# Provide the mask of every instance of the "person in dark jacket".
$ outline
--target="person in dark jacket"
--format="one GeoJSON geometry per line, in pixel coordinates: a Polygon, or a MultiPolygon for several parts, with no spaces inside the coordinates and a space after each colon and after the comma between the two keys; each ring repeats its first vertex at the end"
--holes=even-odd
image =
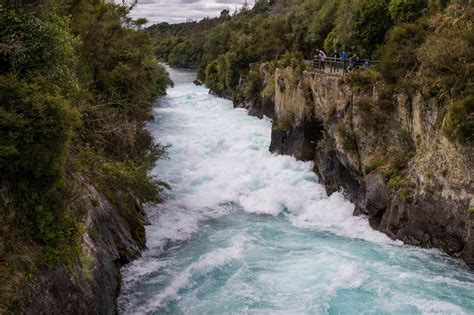
{"type": "Polygon", "coordinates": [[[333,59],[334,58],[331,62],[331,67],[330,71],[333,72],[338,72],[339,65],[338,61],[339,55],[338,51],[335,48],[332,55],[333,59]]]}
{"type": "Polygon", "coordinates": [[[350,58],[349,59],[349,63],[348,70],[349,72],[353,70],[353,69],[361,64],[361,59],[358,53],[354,53],[352,57],[350,58]]]}

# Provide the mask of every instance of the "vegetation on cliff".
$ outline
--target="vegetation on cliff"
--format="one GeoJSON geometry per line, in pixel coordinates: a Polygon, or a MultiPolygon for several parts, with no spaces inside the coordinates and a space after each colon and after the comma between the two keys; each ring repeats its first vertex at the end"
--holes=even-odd
{"type": "Polygon", "coordinates": [[[445,114],[438,124],[450,139],[462,143],[473,141],[472,72],[473,55],[472,34],[472,15],[474,11],[471,2],[466,0],[348,0],[340,1],[318,0],[258,0],[252,10],[245,9],[229,17],[228,12],[223,12],[219,18],[170,26],[165,23],[151,27],[149,31],[163,42],[167,42],[166,50],[158,48],[157,55],[174,66],[197,68],[199,79],[216,93],[232,97],[238,102],[254,99],[259,96],[259,89],[249,89],[247,81],[252,85],[257,84],[252,68],[256,63],[271,62],[276,66],[288,65],[283,61],[291,54],[293,59],[311,59],[316,48],[322,48],[328,53],[344,49],[349,53],[357,52],[363,57],[381,60],[378,70],[381,74],[380,78],[390,85],[392,91],[422,90],[425,95],[438,98],[440,108],[445,114]]]}
{"type": "Polygon", "coordinates": [[[158,63],[154,51],[154,44],[148,34],[140,29],[140,22],[136,22],[128,16],[130,8],[103,1],[5,0],[0,6],[0,216],[2,224],[0,232],[0,313],[22,303],[18,299],[19,289],[37,269],[60,263],[73,263],[80,255],[80,240],[84,229],[81,221],[86,209],[78,209],[71,205],[79,196],[76,187],[77,181],[84,181],[93,185],[113,201],[116,194],[132,194],[144,202],[158,201],[158,192],[165,184],[146,175],[156,158],[163,154],[163,148],[153,142],[144,125],[150,118],[152,102],[164,93],[171,83],[164,68],[158,63]]]}

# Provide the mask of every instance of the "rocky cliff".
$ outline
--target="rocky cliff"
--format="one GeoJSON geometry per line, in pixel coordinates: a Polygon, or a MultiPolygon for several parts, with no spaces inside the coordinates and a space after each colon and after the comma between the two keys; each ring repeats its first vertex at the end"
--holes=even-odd
{"type": "Polygon", "coordinates": [[[71,265],[59,264],[36,272],[23,293],[25,299],[23,312],[30,314],[97,314],[114,314],[116,309],[115,301],[120,289],[121,280],[120,267],[138,256],[145,245],[145,233],[144,229],[145,215],[140,203],[131,195],[125,194],[116,197],[113,202],[82,178],[77,180],[81,198],[75,201],[73,207],[81,209],[85,212],[83,219],[84,232],[81,243],[82,253],[79,259],[71,265]]]}
{"type": "Polygon", "coordinates": [[[418,90],[407,93],[394,91],[380,83],[371,72],[345,77],[315,72],[299,72],[290,67],[277,70],[270,76],[263,65],[261,71],[266,88],[271,77],[274,90],[272,97],[259,97],[254,101],[236,105],[248,108],[251,114],[262,115],[262,103],[267,108],[272,104],[273,121],[271,151],[283,154],[290,154],[301,160],[314,161],[314,170],[329,193],[342,190],[355,205],[355,215],[366,214],[372,227],[406,243],[420,246],[441,248],[449,254],[460,257],[470,266],[474,268],[474,223],[473,146],[460,145],[448,140],[439,130],[438,120],[441,110],[435,100],[424,97],[418,90]]]}

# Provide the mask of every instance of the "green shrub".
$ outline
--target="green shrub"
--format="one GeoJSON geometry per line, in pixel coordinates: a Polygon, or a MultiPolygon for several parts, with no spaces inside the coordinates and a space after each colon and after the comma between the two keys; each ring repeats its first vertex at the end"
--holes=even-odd
{"type": "Polygon", "coordinates": [[[400,192],[400,197],[405,200],[407,200],[409,196],[413,194],[413,191],[410,189],[401,189],[400,192]]]}
{"type": "Polygon", "coordinates": [[[474,76],[474,68],[466,65],[474,63],[473,26],[474,7],[471,5],[463,5],[459,4],[454,4],[449,6],[444,13],[433,17],[430,22],[436,30],[429,33],[424,42],[417,51],[418,58],[421,62],[419,74],[419,79],[422,83],[423,92],[428,96],[435,96],[439,99],[441,103],[446,103],[451,100],[456,101],[473,94],[472,85],[472,79],[474,76]]]}
{"type": "Polygon", "coordinates": [[[279,60],[278,62],[278,66],[284,68],[288,67],[292,67],[293,69],[297,70],[297,72],[301,73],[305,70],[306,66],[303,60],[305,58],[304,57],[301,51],[295,50],[289,51],[287,50],[279,60]]]}
{"type": "Polygon", "coordinates": [[[94,258],[90,255],[86,253],[84,253],[79,256],[79,260],[81,264],[82,269],[85,277],[88,281],[92,280],[93,274],[93,270],[94,258]]]}
{"type": "Polygon", "coordinates": [[[258,71],[251,71],[245,76],[244,80],[243,85],[239,87],[237,97],[237,101],[239,102],[243,101],[256,99],[259,95],[263,87],[262,77],[258,71]]]}
{"type": "Polygon", "coordinates": [[[79,87],[74,71],[78,60],[74,49],[80,42],[69,32],[69,22],[67,18],[59,15],[53,11],[48,14],[47,18],[40,18],[36,11],[30,10],[26,7],[3,8],[0,4],[0,40],[2,44],[0,56],[0,67],[3,71],[12,72],[23,78],[41,76],[50,80],[60,87],[63,95],[70,97],[76,96],[79,87]]]}
{"type": "Polygon", "coordinates": [[[72,129],[78,120],[78,115],[67,100],[59,93],[59,89],[44,77],[36,77],[29,83],[19,80],[14,75],[0,76],[0,128],[1,132],[0,145],[0,169],[1,177],[17,189],[26,189],[32,187],[48,189],[62,176],[72,129]]]}
{"type": "Polygon", "coordinates": [[[321,7],[313,17],[308,26],[308,40],[313,43],[317,47],[322,47],[325,39],[331,31],[335,25],[335,21],[336,13],[340,5],[340,1],[325,1],[321,7]]]}
{"type": "Polygon", "coordinates": [[[354,90],[355,88],[359,92],[369,92],[371,91],[379,76],[376,72],[371,69],[367,71],[355,71],[344,77],[345,82],[349,83],[354,90]]]}
{"type": "Polygon", "coordinates": [[[443,10],[447,7],[451,0],[430,0],[429,3],[430,10],[438,11],[442,11],[443,10]]]}
{"type": "Polygon", "coordinates": [[[428,5],[428,0],[391,0],[389,7],[390,15],[393,21],[397,23],[412,22],[414,21],[423,14],[428,5]]]}
{"type": "Polygon", "coordinates": [[[405,180],[402,174],[399,169],[392,167],[387,170],[383,172],[383,175],[388,187],[392,189],[396,189],[400,188],[405,180]]]}
{"type": "Polygon", "coordinates": [[[376,53],[376,58],[381,62],[377,66],[385,80],[389,83],[395,83],[406,76],[410,72],[416,71],[420,64],[420,62],[417,56],[417,50],[423,43],[427,35],[426,27],[422,24],[414,24],[406,23],[395,26],[388,32],[385,44],[380,47],[376,53]]]}
{"type": "Polygon", "coordinates": [[[447,137],[454,141],[462,143],[474,142],[474,96],[470,95],[460,100],[452,101],[448,103],[442,124],[442,130],[447,137]]]}
{"type": "Polygon", "coordinates": [[[110,197],[114,197],[116,193],[129,192],[131,193],[142,202],[147,203],[157,203],[161,201],[159,194],[162,190],[170,188],[167,183],[149,175],[148,172],[156,160],[164,155],[166,148],[156,145],[154,149],[141,159],[136,161],[131,160],[119,161],[113,161],[107,160],[99,156],[96,169],[96,176],[102,191],[106,192],[110,197]]]}
{"type": "Polygon", "coordinates": [[[386,170],[382,173],[386,181],[390,180],[391,178],[398,177],[400,174],[400,170],[396,168],[390,167],[392,168],[390,168],[386,170]]]}
{"type": "Polygon", "coordinates": [[[383,41],[385,34],[392,24],[392,22],[388,8],[388,0],[362,0],[355,21],[355,27],[364,47],[368,53],[371,53],[377,45],[383,41]]]}
{"type": "Polygon", "coordinates": [[[387,183],[388,187],[392,189],[398,189],[402,180],[403,179],[399,176],[395,176],[395,177],[390,178],[387,183]]]}
{"type": "Polygon", "coordinates": [[[223,92],[225,88],[224,84],[221,82],[219,78],[220,72],[222,68],[217,61],[213,61],[215,62],[210,63],[206,66],[205,73],[205,79],[204,81],[206,84],[212,91],[217,92],[223,92]]]}

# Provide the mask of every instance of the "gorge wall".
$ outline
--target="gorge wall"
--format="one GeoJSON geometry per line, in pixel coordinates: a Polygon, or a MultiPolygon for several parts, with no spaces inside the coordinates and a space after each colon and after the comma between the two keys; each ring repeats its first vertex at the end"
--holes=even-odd
{"type": "Polygon", "coordinates": [[[52,314],[112,314],[116,312],[116,298],[119,294],[121,283],[120,267],[139,256],[141,251],[145,246],[145,214],[140,203],[130,194],[123,193],[115,197],[113,201],[98,191],[83,178],[77,178],[81,198],[76,200],[72,206],[81,209],[85,212],[83,219],[84,231],[80,245],[82,252],[79,259],[71,264],[57,264],[36,272],[22,294],[25,298],[22,313],[33,314],[41,314],[46,312],[52,314]]]}
{"type": "Polygon", "coordinates": [[[271,96],[262,94],[256,100],[235,105],[249,109],[249,113],[260,117],[264,114],[273,118],[272,139],[270,150],[277,153],[292,155],[301,160],[314,161],[314,170],[329,193],[342,190],[355,205],[355,215],[366,214],[372,227],[385,233],[392,238],[417,246],[439,248],[451,255],[462,258],[470,267],[474,268],[474,228],[473,153],[472,147],[459,145],[450,141],[439,131],[438,122],[439,111],[436,101],[424,98],[419,91],[410,95],[394,92],[371,78],[369,73],[345,77],[315,72],[299,72],[290,67],[284,69],[278,68],[272,73],[265,64],[260,69],[265,89],[275,89],[271,96]]]}

